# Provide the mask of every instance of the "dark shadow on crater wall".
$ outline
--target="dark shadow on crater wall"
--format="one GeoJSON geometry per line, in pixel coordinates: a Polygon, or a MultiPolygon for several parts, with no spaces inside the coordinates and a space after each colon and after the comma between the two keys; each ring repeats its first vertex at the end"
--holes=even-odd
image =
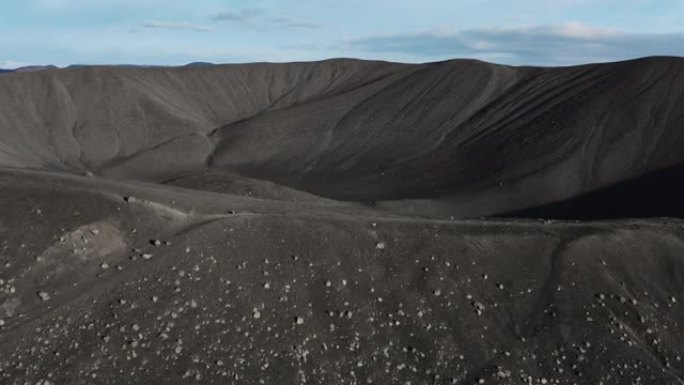
{"type": "Polygon", "coordinates": [[[623,182],[567,200],[496,215],[497,217],[592,220],[625,218],[670,217],[684,218],[684,163],[677,166],[647,174],[638,178],[623,182]]]}

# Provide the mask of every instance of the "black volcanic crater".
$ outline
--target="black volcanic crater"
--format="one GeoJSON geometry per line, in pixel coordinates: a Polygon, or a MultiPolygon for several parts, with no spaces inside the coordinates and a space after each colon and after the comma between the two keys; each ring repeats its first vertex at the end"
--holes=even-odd
{"type": "Polygon", "coordinates": [[[452,200],[453,216],[493,215],[563,200],[681,164],[684,142],[683,60],[675,58],[650,58],[635,61],[561,68],[506,67],[467,59],[416,65],[340,60],[312,63],[228,65],[173,68],[89,67],[2,76],[0,92],[0,166],[81,173],[90,172],[103,177],[160,182],[190,177],[194,180],[239,176],[270,182],[328,198],[350,201],[452,200]]]}
{"type": "Polygon", "coordinates": [[[472,60],[408,64],[343,59],[309,63],[217,65],[199,62],[182,67],[80,66],[0,75],[0,384],[21,384],[684,384],[684,203],[684,58],[655,57],[623,62],[552,68],[503,66],[472,60]]]}

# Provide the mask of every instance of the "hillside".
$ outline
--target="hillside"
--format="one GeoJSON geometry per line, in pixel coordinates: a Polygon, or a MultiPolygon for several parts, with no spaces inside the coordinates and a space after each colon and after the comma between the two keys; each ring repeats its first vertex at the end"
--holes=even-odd
{"type": "Polygon", "coordinates": [[[211,65],[177,67],[74,67],[0,76],[0,384],[528,384],[684,384],[684,221],[683,187],[684,58],[648,58],[627,62],[557,68],[507,67],[467,59],[417,65],[337,59],[314,63],[211,65]]]}
{"type": "Polygon", "coordinates": [[[209,172],[213,179],[222,172],[268,181],[329,198],[357,201],[447,198],[455,216],[493,215],[565,199],[679,164],[682,160],[684,102],[681,95],[683,58],[648,58],[635,61],[559,68],[508,67],[464,60],[416,65],[340,60],[312,63],[229,65],[173,68],[86,67],[4,76],[0,81],[0,163],[4,166],[82,173],[89,171],[101,176],[159,182],[209,172]]]}

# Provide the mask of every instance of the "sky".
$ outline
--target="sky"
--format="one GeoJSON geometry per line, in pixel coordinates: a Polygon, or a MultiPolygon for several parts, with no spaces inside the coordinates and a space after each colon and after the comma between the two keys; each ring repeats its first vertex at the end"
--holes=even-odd
{"type": "Polygon", "coordinates": [[[459,58],[473,58],[501,64],[555,66],[622,60],[655,55],[684,56],[684,0],[249,0],[5,0],[0,6],[0,68],[14,68],[27,65],[113,64],[180,65],[197,61],[219,63],[308,61],[342,57],[407,62],[428,62],[459,58]]]}

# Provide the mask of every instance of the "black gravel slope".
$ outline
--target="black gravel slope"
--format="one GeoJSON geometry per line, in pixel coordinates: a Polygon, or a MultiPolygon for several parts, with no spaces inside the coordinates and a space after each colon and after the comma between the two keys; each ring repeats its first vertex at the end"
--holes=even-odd
{"type": "Polygon", "coordinates": [[[0,76],[0,384],[628,384],[684,384],[684,223],[681,218],[684,58],[649,58],[634,61],[560,68],[508,67],[466,60],[414,65],[346,60],[309,63],[152,67],[79,67],[0,76]]]}

